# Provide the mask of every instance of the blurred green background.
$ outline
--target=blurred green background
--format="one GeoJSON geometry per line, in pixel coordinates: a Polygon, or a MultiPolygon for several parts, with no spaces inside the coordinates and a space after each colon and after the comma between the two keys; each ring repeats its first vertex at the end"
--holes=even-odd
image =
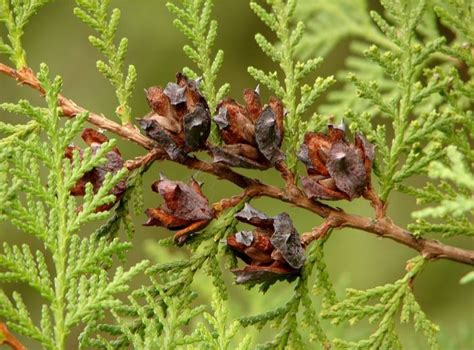
{"type": "MultiPolygon", "coordinates": [[[[86,39],[91,33],[73,14],[74,1],[58,0],[46,6],[32,21],[27,29],[24,40],[29,65],[36,71],[41,62],[47,62],[52,73],[61,75],[64,80],[64,94],[85,108],[113,119],[116,103],[113,88],[95,69],[95,62],[101,57],[86,39]]],[[[132,102],[135,117],[141,117],[149,111],[142,90],[154,85],[163,85],[174,80],[174,74],[190,63],[181,51],[186,39],[172,25],[172,17],[166,9],[164,1],[118,0],[111,3],[122,10],[119,35],[129,37],[129,49],[127,62],[135,65],[138,72],[137,87],[132,102]]],[[[377,238],[367,233],[345,229],[334,233],[326,246],[326,259],[330,274],[341,297],[345,287],[364,289],[396,280],[403,275],[406,260],[415,256],[415,252],[391,241],[377,238]]],[[[441,341],[444,347],[456,349],[474,349],[474,340],[471,332],[474,319],[474,286],[460,286],[459,279],[469,271],[469,267],[447,261],[438,261],[430,264],[416,281],[415,294],[430,319],[441,326],[441,341]]],[[[260,51],[253,38],[256,32],[267,33],[266,29],[251,11],[247,1],[217,0],[214,13],[219,22],[219,33],[217,46],[225,51],[225,59],[219,83],[230,82],[232,96],[240,101],[242,89],[256,85],[246,70],[250,65],[269,70],[277,70],[260,51]]],[[[157,178],[160,171],[173,180],[185,180],[192,176],[205,183],[204,190],[212,202],[239,192],[237,187],[195,171],[191,171],[168,162],[154,164],[144,178],[145,207],[159,206],[159,197],[149,189],[151,184],[157,178]]],[[[292,287],[286,283],[281,283],[265,295],[233,285],[231,273],[226,271],[231,297],[229,302],[232,316],[249,315],[280,305],[291,295],[292,287]]],[[[152,242],[169,235],[164,229],[140,226],[146,220],[143,214],[133,218],[137,226],[133,240],[134,246],[128,257],[130,263],[152,256],[161,262],[179,257],[183,252],[178,250],[158,248],[152,242]]],[[[260,199],[253,202],[256,207],[273,215],[285,211],[290,213],[299,231],[308,231],[322,221],[316,216],[273,200],[260,199]]],[[[416,207],[413,199],[403,195],[392,194],[389,213],[398,225],[404,226],[410,222],[410,213],[416,207]]],[[[27,88],[18,87],[11,79],[0,76],[0,102],[12,102],[24,97],[41,104],[41,99],[27,88]]],[[[347,43],[342,43],[331,53],[318,73],[321,77],[333,74],[343,66],[347,43]]],[[[39,249],[39,244],[7,224],[0,224],[0,239],[16,244],[27,243],[39,249]]],[[[21,289],[34,318],[39,319],[40,298],[24,286],[8,285],[5,290],[21,289]]],[[[427,345],[413,333],[410,326],[400,326],[401,331],[406,333],[405,345],[410,349],[423,349],[427,345]]],[[[366,202],[357,199],[354,203],[336,203],[348,211],[364,215],[372,215],[366,202]]],[[[119,146],[126,159],[143,154],[143,149],[119,140],[119,146]]],[[[248,172],[253,176],[274,184],[281,184],[275,172],[248,172]]],[[[199,301],[208,302],[207,282],[204,276],[195,286],[204,293],[199,301]]],[[[449,240],[452,244],[473,248],[472,240],[449,240]]],[[[0,120],[24,122],[21,117],[2,114],[0,120]]],[[[326,323],[332,335],[351,335],[340,329],[333,329],[326,323]]],[[[262,339],[271,338],[272,330],[267,329],[258,336],[262,339]]],[[[353,330],[366,334],[371,328],[353,330]]],[[[33,350],[36,345],[26,342],[33,350]]],[[[264,99],[269,94],[263,90],[264,99]]],[[[7,63],[3,56],[0,61],[7,63]]]]}

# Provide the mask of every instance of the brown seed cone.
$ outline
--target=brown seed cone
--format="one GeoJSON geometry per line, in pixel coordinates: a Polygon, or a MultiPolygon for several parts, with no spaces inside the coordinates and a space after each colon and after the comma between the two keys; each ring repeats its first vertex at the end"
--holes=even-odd
{"type": "Polygon", "coordinates": [[[371,170],[374,157],[374,147],[360,134],[356,135],[354,144],[348,143],[344,128],[329,125],[327,133],[307,133],[298,155],[299,159],[307,166],[308,177],[302,177],[302,184],[309,198],[333,200],[344,199],[351,200],[362,195],[370,184],[371,170]]]}
{"type": "Polygon", "coordinates": [[[159,180],[152,184],[152,190],[160,194],[164,200],[164,204],[158,208],[148,208],[145,213],[148,217],[147,222],[143,225],[150,226],[160,226],[165,227],[171,230],[179,230],[175,237],[176,241],[180,244],[184,243],[189,235],[205,227],[214,217],[214,211],[210,208],[208,200],[204,195],[199,184],[193,178],[189,185],[179,181],[172,181],[163,177],[159,180]]]}
{"type": "MultiPolygon", "coordinates": [[[[124,161],[118,148],[114,147],[106,156],[107,162],[103,165],[94,168],[83,175],[70,190],[71,195],[76,196],[84,196],[87,183],[91,183],[93,187],[93,192],[97,193],[102,186],[106,176],[109,172],[113,174],[122,169],[124,165],[124,161]]],[[[85,128],[81,136],[85,143],[92,148],[92,152],[96,153],[103,143],[107,142],[108,138],[103,134],[91,128],[85,128]]],[[[123,196],[126,190],[126,180],[122,180],[112,189],[111,194],[114,194],[116,198],[115,202],[103,205],[97,208],[96,211],[99,212],[107,210],[113,207],[118,200],[123,196]]],[[[78,152],[81,159],[83,152],[77,145],[70,145],[65,150],[65,157],[72,161],[73,157],[74,151],[78,152]]]]}

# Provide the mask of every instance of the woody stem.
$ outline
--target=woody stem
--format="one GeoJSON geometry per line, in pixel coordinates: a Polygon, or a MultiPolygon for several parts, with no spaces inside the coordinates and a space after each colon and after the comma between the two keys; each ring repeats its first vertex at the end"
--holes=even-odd
{"type": "Polygon", "coordinates": [[[5,324],[0,322],[0,345],[3,344],[9,345],[11,349],[16,350],[26,350],[26,349],[20,341],[10,333],[6,325],[5,324]]]}
{"type": "MultiPolygon", "coordinates": [[[[385,206],[372,189],[364,194],[365,198],[371,201],[376,213],[376,219],[364,217],[347,213],[340,209],[333,208],[320,202],[308,199],[296,185],[289,185],[290,181],[294,180],[293,175],[283,163],[276,166],[286,181],[287,187],[283,189],[274,186],[263,184],[256,180],[237,173],[228,167],[218,163],[208,163],[191,156],[186,156],[180,163],[189,168],[198,170],[212,174],[219,178],[229,181],[240,187],[245,189],[245,195],[251,198],[264,196],[287,202],[310,211],[337,224],[336,228],[349,227],[370,233],[380,237],[387,238],[416,250],[427,259],[445,259],[473,266],[474,262],[474,251],[459,248],[443,244],[435,240],[417,238],[410,232],[394,224],[390,218],[385,215],[385,206]]],[[[135,143],[151,151],[147,156],[126,163],[132,168],[137,167],[144,162],[150,162],[157,159],[169,159],[166,154],[155,141],[141,134],[139,130],[129,125],[121,125],[95,113],[89,112],[88,121],[95,126],[109,131],[127,140],[135,143]]],[[[44,91],[31,69],[27,68],[17,70],[0,63],[0,72],[16,80],[23,85],[27,85],[44,95],[44,91]]],[[[88,111],[66,97],[60,96],[59,103],[65,117],[72,117],[88,111]]]]}

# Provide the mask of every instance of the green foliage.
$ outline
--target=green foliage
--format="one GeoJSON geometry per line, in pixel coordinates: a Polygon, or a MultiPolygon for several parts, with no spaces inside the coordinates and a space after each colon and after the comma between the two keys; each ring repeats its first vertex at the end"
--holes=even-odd
{"type": "Polygon", "coordinates": [[[188,290],[184,290],[177,295],[173,295],[162,289],[157,281],[151,276],[152,288],[142,288],[133,292],[128,298],[129,305],[119,305],[111,310],[116,323],[112,325],[100,324],[89,325],[82,334],[80,340],[81,348],[85,349],[96,348],[113,349],[126,347],[131,345],[134,349],[174,349],[182,345],[195,343],[194,339],[184,335],[181,328],[188,324],[191,319],[202,313],[204,306],[200,306],[196,308],[190,308],[190,303],[196,298],[196,294],[188,290]],[[99,334],[102,333],[118,336],[116,340],[111,341],[99,334]]]}
{"type": "MultiPolygon", "coordinates": [[[[132,345],[134,349],[175,349],[191,344],[193,349],[232,349],[230,343],[240,324],[235,320],[228,329],[228,310],[226,304],[227,294],[219,265],[218,258],[225,254],[224,246],[220,241],[229,234],[235,232],[236,221],[234,217],[235,213],[242,209],[243,203],[233,208],[211,223],[207,229],[194,238],[190,247],[193,252],[192,256],[186,259],[157,264],[148,268],[146,272],[151,281],[151,285],[142,287],[132,292],[128,299],[129,303],[114,306],[111,312],[117,323],[113,325],[95,323],[88,326],[81,337],[81,348],[91,348],[117,349],[132,345]],[[204,313],[205,305],[193,307],[192,303],[197,297],[192,285],[197,273],[201,269],[205,270],[213,282],[213,313],[204,313]],[[204,320],[199,322],[192,334],[185,334],[182,328],[202,314],[204,320]],[[97,335],[100,331],[116,338],[112,341],[97,335]]],[[[249,338],[241,344],[241,349],[248,349],[249,338]]],[[[168,245],[168,241],[164,240],[161,244],[168,245]]]]}
{"type": "Polygon", "coordinates": [[[74,153],[72,162],[65,158],[64,151],[87,120],[89,114],[85,113],[61,125],[57,99],[63,84],[59,76],[51,82],[46,65],[42,65],[38,79],[45,91],[47,107],[36,107],[23,100],[15,104],[3,103],[0,108],[5,111],[29,116],[40,128],[42,137],[35,133],[12,140],[8,148],[3,148],[0,157],[1,196],[3,200],[0,209],[1,220],[7,220],[21,231],[34,236],[44,244],[45,250],[33,254],[28,246],[17,247],[4,243],[3,252],[0,256],[0,266],[5,270],[0,275],[1,282],[26,283],[44,298],[40,327],[34,324],[19,293],[14,293],[11,299],[2,291],[0,302],[0,315],[6,319],[10,328],[40,342],[43,347],[50,349],[64,349],[67,337],[73,327],[81,323],[86,324],[101,318],[105,309],[111,308],[119,302],[115,294],[127,291],[130,279],[146,268],[148,262],[144,261],[126,271],[120,266],[109,276],[114,256],[123,257],[124,252],[131,248],[129,243],[94,235],[83,238],[79,236],[80,228],[86,223],[107,217],[109,212],[97,212],[96,208],[113,201],[115,196],[109,194],[113,187],[128,174],[124,170],[106,176],[103,186],[93,194],[91,183],[87,185],[80,211],[76,199],[70,195],[69,190],[86,172],[106,161],[106,155],[115,145],[114,141],[106,142],[96,152],[84,151],[80,160],[78,151],[74,153]],[[50,255],[53,262],[53,270],[49,272],[46,262],[46,254],[50,255]],[[41,176],[45,170],[48,176],[41,176]]]}
{"type": "Polygon", "coordinates": [[[100,36],[89,36],[90,43],[102,53],[107,60],[107,63],[101,60],[97,61],[97,68],[103,76],[109,80],[115,90],[117,99],[119,104],[116,109],[116,113],[123,124],[129,124],[132,120],[132,111],[129,101],[134,90],[137,78],[137,74],[136,69],[133,65],[129,65],[126,74],[124,71],[124,63],[128,48],[128,38],[121,38],[117,46],[115,42],[121,13],[118,8],[114,8],[109,16],[109,10],[110,0],[76,0],[77,7],[74,10],[75,15],[92,29],[100,36]]]}
{"type": "MultiPolygon", "coordinates": [[[[13,331],[35,340],[45,349],[64,349],[71,343],[68,339],[74,328],[80,326],[79,348],[84,349],[285,349],[322,348],[395,349],[403,347],[396,330],[398,315],[401,323],[413,322],[415,330],[424,334],[431,349],[437,349],[437,326],[429,320],[414,297],[412,286],[428,262],[421,255],[409,261],[406,276],[395,282],[365,290],[348,289],[345,298],[338,299],[326,265],[324,250],[330,232],[306,248],[306,261],[298,276],[289,282],[259,284],[260,292],[289,286],[294,293],[277,307],[260,314],[233,319],[229,307],[233,302],[221,264],[225,257],[228,261],[226,269],[237,267],[237,258],[225,243],[226,237],[238,231],[235,214],[243,208],[243,202],[220,214],[202,231],[194,234],[178,254],[171,237],[146,247],[157,262],[152,265],[145,260],[125,270],[127,252],[131,249],[134,229],[132,214],[143,214],[143,177],[151,162],[131,172],[125,169],[108,174],[98,190],[89,183],[82,199],[71,196],[70,189],[94,168],[106,164],[108,155],[115,147],[115,140],[73,154],[72,159],[65,158],[65,149],[83,129],[88,118],[87,111],[63,123],[60,105],[61,78],[51,80],[46,66],[42,65],[38,77],[47,105],[39,107],[25,100],[0,104],[0,110],[30,118],[25,124],[0,123],[0,221],[5,221],[41,243],[41,249],[4,242],[0,260],[0,284],[24,283],[43,300],[39,317],[29,310],[29,302],[19,293],[0,289],[0,316],[13,331]],[[366,318],[377,326],[368,338],[357,341],[335,340],[325,318],[337,325],[347,321],[351,325],[366,318]],[[249,332],[251,327],[259,331],[272,326],[271,339],[257,345],[264,337],[249,332]],[[126,180],[127,190],[120,199],[111,194],[116,184],[126,180]],[[142,272],[147,279],[132,290],[131,279],[142,272]],[[107,204],[114,204],[108,211],[97,210],[107,204]]],[[[297,165],[296,153],[306,132],[322,130],[332,117],[347,119],[353,132],[362,132],[378,148],[374,169],[384,203],[394,189],[416,198],[419,205],[431,205],[412,213],[416,221],[407,227],[417,236],[439,233],[444,237],[461,235],[474,236],[472,217],[474,213],[474,152],[471,145],[474,136],[473,99],[473,2],[466,0],[382,1],[382,13],[372,12],[368,0],[266,0],[266,4],[251,2],[250,7],[276,38],[256,34],[255,39],[261,49],[280,69],[269,73],[251,66],[248,73],[283,101],[286,108],[284,148],[289,168],[296,174],[297,165]],[[334,86],[335,78],[314,77],[322,58],[350,38],[349,55],[344,69],[336,73],[340,86],[334,86]],[[431,179],[426,185],[414,187],[408,182],[416,175],[426,175],[431,179]],[[439,21],[453,33],[454,38],[444,38],[439,21]],[[326,94],[324,103],[315,106],[320,95],[326,94]]],[[[192,78],[203,77],[200,88],[212,113],[229,89],[229,84],[217,85],[217,76],[223,64],[223,50],[214,50],[218,26],[212,15],[215,0],[181,0],[179,4],[167,3],[168,10],[175,16],[174,24],[189,40],[183,51],[198,68],[183,70],[192,78]]],[[[116,37],[121,11],[110,8],[110,0],[76,0],[75,15],[97,33],[88,39],[106,58],[96,63],[98,70],[111,82],[118,100],[117,115],[128,128],[133,116],[129,101],[137,78],[134,66],[124,67],[128,39],[116,37]]],[[[0,38],[0,53],[5,53],[17,68],[26,68],[26,56],[20,40],[32,15],[49,0],[0,0],[0,20],[6,27],[6,41],[0,38]]],[[[472,271],[459,281],[464,285],[474,280],[472,271]]],[[[212,142],[220,143],[214,125],[212,142]]],[[[280,198],[290,200],[289,192],[280,198]]]]}
{"type": "Polygon", "coordinates": [[[301,0],[296,9],[296,17],[307,24],[307,35],[302,39],[298,49],[304,57],[315,54],[325,56],[331,52],[339,43],[346,39],[352,38],[363,39],[369,42],[389,48],[393,45],[374,25],[369,14],[369,6],[366,0],[337,0],[333,1],[315,0],[301,0]]]}
{"type": "MultiPolygon", "coordinates": [[[[222,66],[224,59],[224,54],[223,50],[218,50],[214,57],[213,53],[213,49],[217,36],[218,24],[216,20],[212,19],[212,10],[214,6],[214,0],[181,0],[182,5],[181,7],[171,2],[166,3],[167,9],[177,17],[173,22],[177,29],[184,34],[191,44],[183,47],[184,52],[197,67],[199,71],[199,73],[187,67],[184,68],[184,73],[189,77],[193,79],[202,78],[200,89],[207,100],[211,113],[216,111],[218,102],[230,91],[230,85],[226,83],[219,87],[216,85],[217,75],[222,66]]],[[[211,134],[211,140],[215,143],[220,143],[216,127],[213,123],[213,128],[211,134]]]]}
{"type": "Polygon", "coordinates": [[[466,40],[472,44],[474,41],[474,30],[471,24],[474,19],[474,4],[468,0],[448,0],[439,3],[439,5],[435,7],[435,11],[445,24],[456,30],[457,34],[461,36],[461,40],[466,40]]]}
{"type": "Polygon", "coordinates": [[[396,48],[382,50],[374,45],[364,52],[368,58],[378,64],[386,76],[396,83],[396,93],[390,92],[384,94],[378,81],[367,81],[354,74],[348,76],[353,83],[359,96],[377,108],[377,113],[391,121],[394,135],[390,145],[384,125],[380,125],[376,128],[372,127],[373,114],[367,112],[360,115],[350,111],[346,116],[353,123],[352,128],[366,133],[377,145],[382,164],[377,164],[382,200],[386,200],[391,190],[407,178],[424,172],[430,162],[439,157],[439,150],[442,139],[442,131],[446,131],[455,121],[455,117],[449,112],[435,109],[440,92],[448,87],[451,81],[448,77],[453,74],[453,70],[446,74],[442,67],[426,68],[432,56],[440,51],[445,41],[444,38],[437,38],[423,42],[417,41],[417,31],[421,26],[427,6],[423,0],[415,4],[388,2],[383,4],[394,25],[388,22],[376,12],[371,13],[373,20],[396,48]],[[412,119],[414,112],[418,117],[412,119]],[[400,161],[404,155],[405,161],[400,161]]]}
{"type": "Polygon", "coordinates": [[[439,161],[431,163],[429,169],[428,173],[431,178],[441,180],[441,184],[437,187],[431,183],[421,189],[409,188],[405,191],[415,195],[419,204],[438,202],[440,204],[434,207],[430,207],[417,211],[412,214],[417,220],[416,224],[412,224],[408,227],[415,233],[419,235],[431,232],[442,233],[443,236],[464,235],[474,236],[474,226],[472,223],[472,216],[474,212],[474,204],[472,196],[474,189],[474,174],[470,165],[455,146],[449,146],[446,150],[447,164],[443,162],[439,161]],[[442,219],[442,223],[430,223],[426,220],[428,217],[442,219]],[[454,186],[449,183],[450,181],[454,186]]]}
{"type": "Polygon", "coordinates": [[[209,349],[224,350],[233,349],[246,350],[251,349],[251,339],[250,335],[246,335],[239,343],[238,347],[232,346],[231,341],[237,334],[241,328],[240,322],[236,321],[232,322],[229,326],[228,321],[228,317],[229,311],[223,295],[219,291],[216,287],[214,291],[211,305],[213,310],[213,314],[205,312],[203,316],[209,325],[209,329],[204,323],[199,323],[195,330],[191,336],[192,337],[199,341],[194,347],[198,349],[209,349]]]}
{"type": "Polygon", "coordinates": [[[0,52],[8,55],[12,63],[19,69],[26,66],[26,53],[22,46],[21,39],[24,34],[24,30],[33,15],[43,6],[52,0],[31,0],[27,1],[13,0],[0,0],[0,20],[4,25],[7,31],[7,43],[0,37],[0,52]]]}
{"type": "Polygon", "coordinates": [[[470,170],[467,167],[462,155],[458,152],[454,146],[449,146],[446,151],[450,163],[449,167],[440,162],[433,162],[430,164],[429,175],[430,177],[439,179],[452,181],[459,187],[458,194],[454,200],[443,200],[440,206],[433,208],[428,208],[414,213],[415,217],[423,218],[428,216],[435,217],[440,217],[450,215],[457,217],[465,213],[473,212],[474,208],[474,201],[469,194],[474,190],[474,176],[470,170]],[[463,197],[462,193],[467,193],[463,197]]]}
{"type": "MultiPolygon", "coordinates": [[[[433,58],[444,58],[440,53],[452,55],[472,66],[472,57],[461,44],[461,36],[448,48],[445,38],[441,37],[437,27],[435,14],[425,2],[382,2],[386,10],[388,21],[375,11],[369,14],[367,1],[307,1],[298,6],[297,16],[312,23],[307,39],[300,46],[300,55],[313,53],[326,54],[338,43],[348,38],[356,39],[350,43],[351,54],[346,61],[347,69],[339,72],[337,76],[341,81],[348,81],[341,88],[330,92],[328,96],[329,103],[320,107],[320,112],[325,113],[345,114],[345,118],[351,122],[351,129],[363,132],[371,141],[376,143],[382,164],[376,164],[376,172],[379,177],[382,199],[386,199],[393,188],[398,188],[403,181],[414,175],[426,172],[429,163],[437,158],[440,144],[455,142],[451,129],[453,124],[460,121],[460,116],[469,108],[463,100],[470,94],[472,84],[463,84],[456,69],[443,62],[433,68],[433,58]],[[328,21],[335,21],[339,24],[321,34],[321,28],[327,25],[328,21]],[[380,120],[381,115],[392,125],[393,130],[386,130],[387,123],[380,120]],[[393,132],[393,139],[388,137],[393,132]],[[374,127],[374,117],[377,123],[374,127]]],[[[447,5],[442,2],[443,6],[435,8],[445,22],[456,28],[462,25],[441,14],[447,5]]],[[[469,13],[469,4],[460,2],[452,3],[457,9],[447,13],[469,13]]],[[[472,118],[466,117],[463,123],[472,118]]]]}
{"type": "Polygon", "coordinates": [[[283,83],[280,79],[277,72],[265,72],[254,67],[249,67],[248,71],[257,81],[265,86],[282,100],[287,110],[285,121],[285,144],[287,148],[287,161],[290,169],[295,170],[297,165],[296,153],[306,132],[318,129],[324,122],[321,117],[315,114],[308,121],[304,121],[304,116],[315,102],[335,81],[333,77],[323,78],[319,77],[310,85],[304,83],[304,79],[316,71],[322,62],[322,58],[313,58],[301,63],[296,57],[296,48],[304,37],[305,31],[305,25],[300,21],[293,25],[297,1],[267,0],[269,11],[255,1],[250,3],[251,8],[262,21],[277,36],[277,42],[273,44],[261,34],[255,35],[255,40],[264,53],[279,66],[283,74],[283,83]],[[315,124],[319,118],[319,123],[315,124]]]}
{"type": "Polygon", "coordinates": [[[439,327],[429,320],[416,301],[412,291],[413,279],[420,273],[426,261],[420,256],[409,261],[407,265],[408,273],[401,279],[393,283],[363,291],[351,289],[347,290],[345,299],[322,312],[323,317],[331,319],[333,324],[339,324],[347,320],[352,325],[367,317],[370,323],[378,323],[377,330],[366,339],[355,342],[336,339],[333,343],[339,348],[362,349],[400,349],[402,346],[395,330],[395,318],[399,310],[401,310],[400,321],[406,323],[413,320],[416,331],[421,331],[426,337],[431,349],[439,349],[435,334],[439,331],[439,327]],[[369,303],[373,299],[379,300],[376,304],[369,303]]]}
{"type": "Polygon", "coordinates": [[[474,282],[474,271],[471,271],[462,278],[460,282],[462,284],[467,284],[473,282],[474,282]]]}
{"type": "Polygon", "coordinates": [[[307,23],[308,30],[297,50],[298,56],[305,57],[312,55],[318,55],[325,56],[347,40],[351,39],[349,46],[349,54],[345,61],[346,69],[339,70],[336,75],[339,84],[343,84],[340,88],[330,90],[325,101],[318,107],[318,112],[322,114],[329,114],[341,117],[349,110],[357,115],[365,113],[365,119],[377,115],[377,108],[368,101],[364,101],[357,96],[355,87],[347,77],[356,72],[358,77],[370,81],[377,81],[380,91],[391,97],[396,91],[396,84],[385,76],[382,68],[365,59],[364,52],[369,46],[370,42],[384,49],[394,49],[393,43],[381,33],[370,17],[369,5],[366,0],[349,1],[345,0],[328,1],[318,0],[313,1],[303,0],[296,9],[297,18],[307,23]]]}

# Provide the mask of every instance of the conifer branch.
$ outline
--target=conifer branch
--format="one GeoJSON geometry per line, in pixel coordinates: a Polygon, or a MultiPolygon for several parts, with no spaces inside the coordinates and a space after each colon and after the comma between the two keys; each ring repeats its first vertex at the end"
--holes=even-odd
{"type": "Polygon", "coordinates": [[[97,32],[98,36],[89,36],[90,43],[102,53],[108,61],[106,62],[99,60],[96,64],[97,68],[110,82],[115,90],[116,96],[119,104],[116,109],[116,114],[124,125],[131,124],[132,112],[129,101],[133,92],[137,78],[137,74],[135,66],[129,65],[125,74],[124,70],[124,63],[126,54],[128,50],[128,40],[125,38],[121,38],[117,46],[115,39],[121,14],[119,8],[114,8],[109,15],[109,10],[110,0],[76,0],[77,7],[74,10],[75,15],[82,21],[97,32]]]}
{"type": "MultiPolygon", "coordinates": [[[[431,349],[438,349],[437,334],[439,327],[428,319],[412,292],[414,280],[428,262],[443,259],[474,266],[474,252],[425,238],[423,234],[441,234],[445,237],[474,235],[472,220],[474,182],[472,141],[474,137],[472,65],[474,7],[469,0],[380,1],[378,12],[371,11],[369,0],[250,0],[250,8],[270,30],[254,36],[259,47],[276,65],[280,72],[267,72],[251,66],[247,71],[274,95],[263,101],[259,88],[244,90],[242,104],[228,96],[229,83],[219,86],[217,76],[223,64],[224,51],[215,49],[218,24],[211,16],[216,0],[173,0],[165,5],[175,17],[174,24],[190,41],[183,49],[198,70],[185,69],[167,87],[153,86],[145,91],[150,113],[137,121],[144,133],[134,126],[130,101],[137,75],[134,66],[124,67],[128,40],[117,36],[120,10],[110,8],[110,0],[75,0],[74,14],[96,33],[88,40],[104,57],[96,66],[115,89],[119,124],[62,96],[62,77],[50,78],[47,66],[42,64],[37,75],[28,66],[22,40],[28,21],[48,0],[0,0],[0,23],[5,29],[0,38],[0,52],[9,58],[13,67],[0,63],[0,73],[39,92],[47,103],[37,107],[26,100],[0,104],[0,110],[29,118],[25,124],[0,123],[0,222],[5,221],[42,243],[41,249],[4,243],[0,259],[0,282],[24,284],[44,300],[39,317],[31,313],[21,293],[0,291],[0,343],[21,350],[25,348],[8,330],[39,342],[44,349],[65,349],[73,329],[80,325],[79,348],[235,349],[234,338],[241,340],[238,349],[305,348],[307,339],[327,350],[333,347],[364,349],[403,348],[395,327],[398,312],[401,324],[413,321],[415,330],[424,334],[431,349]],[[407,246],[419,254],[407,263],[407,274],[397,281],[365,290],[348,289],[345,298],[337,295],[325,262],[325,245],[335,230],[352,228],[407,246]],[[134,226],[131,213],[143,214],[143,175],[155,161],[165,160],[216,177],[240,188],[240,192],[211,204],[195,178],[188,183],[160,177],[151,187],[165,202],[146,210],[147,226],[162,226],[177,233],[148,246],[147,251],[158,263],[151,266],[147,260],[126,268],[126,252],[131,249],[134,226]],[[228,290],[221,267],[223,258],[239,284],[265,292],[278,280],[290,283],[293,294],[277,307],[253,316],[229,320],[228,290]],[[271,217],[251,206],[249,202],[264,196],[321,216],[323,222],[307,233],[299,234],[288,212],[271,217]],[[388,195],[395,190],[412,195],[420,206],[411,216],[417,220],[403,229],[387,217],[388,195]],[[322,57],[347,38],[352,38],[345,67],[335,75],[343,86],[332,89],[335,78],[311,77],[323,61],[322,57]],[[336,325],[347,320],[350,325],[365,318],[378,324],[371,335],[359,341],[336,340],[321,322],[324,317],[336,325]],[[145,155],[124,161],[115,139],[108,139],[102,129],[145,148],[145,155]],[[273,326],[272,338],[264,344],[252,345],[250,335],[240,337],[240,328],[273,326]],[[336,207],[341,200],[368,200],[374,215],[360,216],[336,207]],[[238,172],[237,168],[278,171],[281,185],[265,184],[260,178],[238,172]],[[433,179],[423,187],[410,187],[406,180],[419,174],[433,179]],[[130,280],[141,273],[150,280],[130,292],[130,280]],[[201,298],[212,297],[211,310],[196,304],[195,286],[201,298]],[[82,233],[84,223],[104,219],[90,235],[82,233]],[[180,252],[181,260],[168,247],[185,245],[191,254],[180,252]],[[86,147],[71,143],[80,132],[86,147]],[[319,295],[322,313],[318,311],[313,297],[319,295]],[[304,165],[306,176],[297,176],[299,166],[304,165]],[[320,95],[325,94],[323,105],[314,106],[320,95]],[[252,229],[238,231],[242,222],[252,229]],[[335,126],[334,115],[345,120],[335,126]],[[113,323],[102,324],[108,313],[113,323]],[[84,127],[87,121],[101,130],[84,127]],[[203,151],[213,158],[204,162],[203,151]],[[311,108],[319,109],[307,120],[311,108]],[[194,331],[186,332],[191,321],[194,331]],[[117,293],[128,295],[127,302],[117,293]]],[[[472,272],[461,279],[461,285],[474,281],[472,272]]]]}
{"type": "MultiPolygon", "coordinates": [[[[474,265],[474,251],[467,250],[443,244],[438,241],[421,238],[417,238],[410,232],[396,225],[387,217],[379,219],[368,218],[350,214],[321,203],[308,199],[301,191],[294,188],[290,191],[261,183],[257,180],[249,178],[235,172],[226,166],[218,163],[208,163],[188,156],[180,163],[192,169],[198,170],[212,174],[222,179],[229,181],[246,190],[246,195],[253,198],[265,196],[281,200],[313,212],[322,217],[326,218],[330,217],[338,223],[338,227],[349,227],[374,234],[380,237],[387,238],[416,250],[420,252],[425,258],[434,260],[439,259],[445,259],[469,265],[474,265]]],[[[160,149],[153,140],[141,134],[137,129],[121,125],[97,114],[89,112],[88,121],[92,124],[109,131],[123,138],[136,143],[149,150],[154,149],[153,159],[167,159],[165,152],[160,149]]],[[[31,87],[43,94],[44,90],[30,69],[17,70],[0,63],[0,72],[15,79],[20,83],[31,87]]],[[[86,111],[71,100],[60,95],[59,102],[65,116],[73,117],[86,111]]]]}

